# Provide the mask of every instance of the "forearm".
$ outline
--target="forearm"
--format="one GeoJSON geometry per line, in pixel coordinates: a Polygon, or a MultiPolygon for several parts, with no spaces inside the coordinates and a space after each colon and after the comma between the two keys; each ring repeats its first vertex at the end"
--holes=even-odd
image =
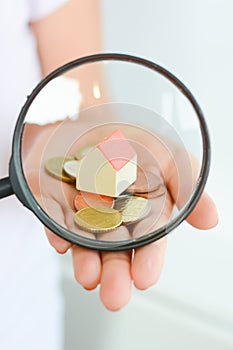
{"type": "MultiPolygon", "coordinates": [[[[31,24],[33,30],[37,41],[38,53],[40,60],[43,77],[56,68],[70,61],[78,58],[82,56],[89,55],[102,52],[102,39],[101,16],[100,1],[96,0],[71,0],[58,10],[49,16],[41,20],[31,24]]],[[[108,101],[107,92],[108,91],[101,64],[90,64],[84,66],[80,69],[74,69],[67,74],[78,81],[81,97],[81,108],[89,107],[96,104],[104,103],[108,101]],[[96,100],[94,93],[96,86],[101,92],[101,98],[96,100]]]]}
{"type": "Polygon", "coordinates": [[[101,19],[100,2],[97,0],[70,0],[62,7],[55,12],[45,18],[31,24],[32,29],[35,34],[37,42],[38,54],[40,59],[42,74],[46,75],[56,68],[70,61],[79,57],[96,53],[102,51],[102,36],[101,19]]]}

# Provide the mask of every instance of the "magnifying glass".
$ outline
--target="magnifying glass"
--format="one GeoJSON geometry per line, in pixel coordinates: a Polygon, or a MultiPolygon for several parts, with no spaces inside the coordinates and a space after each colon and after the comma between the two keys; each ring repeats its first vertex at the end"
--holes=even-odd
{"type": "Polygon", "coordinates": [[[173,230],[191,213],[202,193],[208,176],[210,160],[210,145],[207,127],[202,111],[192,94],[182,82],[166,69],[150,61],[138,57],[122,54],[97,54],[75,60],[57,69],[40,82],[27,99],[19,115],[15,129],[8,178],[0,179],[0,198],[15,194],[22,203],[35,214],[44,225],[61,237],[75,244],[89,248],[105,251],[115,251],[131,249],[143,246],[161,238],[173,230]]]}

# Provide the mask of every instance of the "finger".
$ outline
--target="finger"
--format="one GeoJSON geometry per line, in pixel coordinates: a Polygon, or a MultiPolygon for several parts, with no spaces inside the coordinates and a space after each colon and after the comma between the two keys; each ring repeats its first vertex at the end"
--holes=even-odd
{"type": "MultiPolygon", "coordinates": [[[[198,178],[200,173],[200,166],[198,162],[193,155],[189,155],[190,166],[183,164],[184,171],[179,171],[179,167],[175,168],[171,162],[170,167],[170,172],[171,176],[167,182],[168,187],[174,201],[176,201],[178,208],[181,209],[187,202],[190,198],[197,183],[198,178]]],[[[218,216],[217,209],[213,201],[205,191],[201,196],[196,206],[192,212],[186,220],[193,226],[200,229],[209,229],[217,225],[218,221],[218,216]]],[[[181,154],[179,161],[187,163],[185,159],[184,152],[180,152],[181,154]]]]}
{"type": "Polygon", "coordinates": [[[166,184],[174,202],[178,205],[176,206],[180,209],[185,205],[190,198],[197,183],[197,180],[200,172],[200,168],[198,163],[192,155],[188,154],[185,148],[178,148],[175,150],[171,150],[172,156],[167,164],[167,167],[164,171],[164,175],[166,184]]]}
{"type": "Polygon", "coordinates": [[[47,228],[45,226],[45,231],[50,244],[58,253],[63,254],[67,252],[67,250],[71,248],[73,244],[63,239],[57,235],[55,234],[47,228]]]}
{"type": "Polygon", "coordinates": [[[86,289],[91,290],[97,287],[100,281],[101,271],[101,261],[99,252],[85,248],[75,246],[72,247],[72,252],[74,272],[75,278],[79,284],[83,286],[86,289]]]}
{"type": "Polygon", "coordinates": [[[97,234],[97,238],[98,240],[107,241],[112,242],[110,241],[115,241],[117,242],[127,240],[131,238],[130,234],[127,228],[123,226],[121,226],[116,229],[115,230],[103,233],[99,233],[97,234]]]}
{"type": "MultiPolygon", "coordinates": [[[[136,288],[143,290],[148,288],[153,285],[157,282],[160,276],[163,266],[166,247],[166,239],[165,237],[155,242],[135,250],[134,258],[132,264],[131,272],[133,281],[136,288]]],[[[146,218],[140,222],[135,226],[132,235],[137,237],[157,229],[159,227],[161,227],[167,223],[171,217],[173,206],[172,200],[170,195],[168,191],[164,197],[155,198],[151,200],[152,206],[152,210],[148,218],[146,218]]]]}
{"type": "Polygon", "coordinates": [[[158,280],[160,276],[163,266],[166,247],[166,238],[163,238],[151,244],[144,247],[140,248],[135,251],[134,258],[132,265],[132,278],[136,287],[141,290],[144,290],[155,284],[158,280]]]}
{"type": "Polygon", "coordinates": [[[188,222],[193,226],[199,229],[205,230],[215,227],[218,223],[218,214],[217,209],[213,201],[210,197],[206,192],[204,192],[193,210],[186,220],[188,222]]]}
{"type": "Polygon", "coordinates": [[[120,309],[128,303],[130,299],[131,295],[131,290],[132,286],[130,266],[131,264],[131,252],[128,251],[124,252],[120,252],[102,253],[102,274],[101,279],[100,298],[106,308],[112,311],[116,311],[120,309]]]}
{"type": "MultiPolygon", "coordinates": [[[[44,197],[43,200],[43,207],[46,212],[51,219],[58,223],[62,226],[64,226],[64,213],[62,210],[61,206],[54,200],[50,198],[44,197]]],[[[58,253],[63,254],[67,252],[67,251],[72,245],[71,243],[63,239],[57,235],[47,228],[45,228],[45,231],[48,239],[50,243],[55,249],[58,253]]]]}
{"type": "MultiPolygon", "coordinates": [[[[52,219],[63,227],[68,229],[82,236],[90,238],[95,239],[94,235],[88,232],[79,229],[79,227],[75,224],[74,219],[74,212],[68,207],[64,209],[62,207],[56,200],[50,198],[44,197],[43,200],[43,205],[44,209],[51,219],[52,219]]],[[[47,228],[45,229],[48,239],[50,243],[55,249],[58,253],[63,254],[67,252],[67,250],[71,248],[72,244],[55,234],[47,228]]]]}

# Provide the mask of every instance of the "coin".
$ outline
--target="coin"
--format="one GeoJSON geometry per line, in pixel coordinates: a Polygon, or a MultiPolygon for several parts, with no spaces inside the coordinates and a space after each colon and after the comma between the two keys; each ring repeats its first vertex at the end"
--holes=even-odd
{"type": "Polygon", "coordinates": [[[74,206],[77,211],[87,207],[91,207],[102,206],[112,208],[114,203],[114,199],[111,197],[103,195],[96,194],[88,192],[79,191],[77,195],[75,196],[74,201],[74,206]]]}
{"type": "MultiPolygon", "coordinates": [[[[121,198],[128,197],[130,194],[125,191],[123,192],[116,197],[113,198],[117,199],[115,198],[121,198]]],[[[132,193],[131,195],[133,195],[132,193]]]]}
{"type": "Polygon", "coordinates": [[[137,196],[142,197],[147,199],[151,199],[156,198],[163,196],[166,192],[166,186],[162,184],[157,187],[159,188],[155,188],[157,189],[151,192],[145,193],[139,193],[135,192],[134,195],[137,196]]]}
{"type": "Polygon", "coordinates": [[[77,160],[78,160],[84,157],[94,146],[95,145],[86,145],[82,147],[81,147],[76,151],[74,155],[77,160]]]}
{"type": "Polygon", "coordinates": [[[71,177],[75,178],[76,179],[77,170],[78,166],[78,160],[69,160],[71,161],[66,161],[63,168],[66,173],[67,174],[71,177]]]}
{"type": "Polygon", "coordinates": [[[126,196],[128,197],[116,198],[114,208],[119,211],[122,215],[122,222],[126,224],[129,224],[134,223],[142,219],[148,215],[151,209],[151,205],[149,201],[146,199],[141,197],[133,196],[126,196]]]}
{"type": "Polygon", "coordinates": [[[74,220],[77,225],[83,229],[92,232],[107,232],[114,229],[119,226],[122,222],[122,216],[120,212],[114,209],[101,206],[92,207],[84,208],[77,212],[74,216],[74,220]]]}
{"type": "Polygon", "coordinates": [[[135,182],[126,189],[127,192],[132,193],[145,193],[154,191],[159,186],[160,186],[162,181],[160,177],[149,171],[143,171],[139,166],[137,169],[137,178],[135,182]]]}
{"type": "Polygon", "coordinates": [[[45,164],[45,167],[48,173],[56,178],[68,183],[74,183],[74,178],[70,177],[68,174],[67,175],[63,169],[65,163],[68,161],[72,160],[74,158],[68,157],[65,158],[61,157],[55,157],[47,160],[45,164]]]}

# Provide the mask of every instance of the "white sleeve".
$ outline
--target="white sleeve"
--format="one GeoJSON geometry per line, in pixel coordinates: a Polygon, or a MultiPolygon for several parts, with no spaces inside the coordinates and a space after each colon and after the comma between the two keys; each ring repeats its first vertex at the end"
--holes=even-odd
{"type": "Polygon", "coordinates": [[[26,116],[25,121],[29,123],[33,123],[39,125],[44,125],[49,123],[53,123],[58,121],[63,120],[68,117],[72,120],[78,119],[78,114],[79,108],[81,101],[81,97],[78,80],[63,76],[59,76],[48,83],[40,92],[36,97],[29,109],[26,116]]]}
{"type": "Polygon", "coordinates": [[[67,0],[28,0],[29,6],[30,15],[30,19],[31,21],[35,21],[43,18],[44,17],[45,17],[56,10],[63,5],[69,1],[67,0]]]}

